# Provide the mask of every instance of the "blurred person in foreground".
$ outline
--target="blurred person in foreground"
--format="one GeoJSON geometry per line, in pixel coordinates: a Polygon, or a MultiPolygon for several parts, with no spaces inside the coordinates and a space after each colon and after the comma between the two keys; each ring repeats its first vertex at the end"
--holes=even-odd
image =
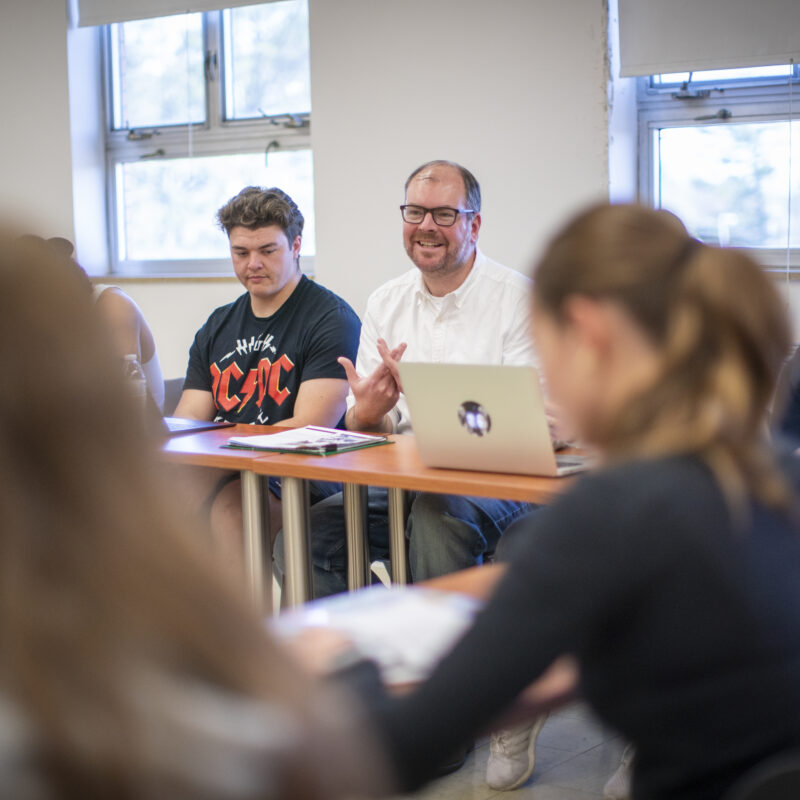
{"type": "Polygon", "coordinates": [[[581,693],[599,716],[634,744],[633,798],[720,798],[742,776],[768,757],[800,746],[800,528],[796,496],[798,459],[774,455],[766,439],[765,414],[782,361],[789,351],[790,331],[783,304],[768,276],[745,254],[695,242],[674,215],[641,207],[599,205],[579,214],[552,240],[533,273],[533,331],[550,393],[572,431],[602,455],[602,464],[533,518],[508,567],[484,567],[487,582],[502,574],[492,598],[471,629],[418,691],[375,708],[375,716],[403,788],[410,791],[434,775],[442,756],[483,729],[508,723],[527,686],[562,656],[572,656],[579,667],[581,693]]]}
{"type": "Polygon", "coordinates": [[[0,366],[7,379],[0,394],[0,502],[4,519],[0,534],[0,626],[4,632],[0,671],[0,796],[19,800],[57,798],[332,798],[371,790],[381,760],[362,731],[356,704],[337,693],[321,688],[272,642],[254,611],[215,569],[181,523],[181,510],[170,503],[153,449],[130,420],[134,411],[119,366],[86,287],[49,247],[0,233],[0,366]]]}

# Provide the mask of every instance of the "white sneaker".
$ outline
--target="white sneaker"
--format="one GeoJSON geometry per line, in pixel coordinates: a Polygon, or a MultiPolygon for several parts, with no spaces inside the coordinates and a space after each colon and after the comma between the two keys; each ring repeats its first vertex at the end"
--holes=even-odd
{"type": "Polygon", "coordinates": [[[547,718],[546,714],[536,719],[534,723],[498,732],[490,736],[490,752],[486,772],[486,781],[490,788],[499,791],[510,791],[522,785],[532,774],[535,763],[535,746],[537,738],[547,718]]]}
{"type": "Polygon", "coordinates": [[[634,749],[632,744],[628,744],[623,752],[619,766],[606,783],[603,790],[603,796],[604,800],[629,800],[631,791],[631,784],[632,762],[634,754],[634,749]]]}

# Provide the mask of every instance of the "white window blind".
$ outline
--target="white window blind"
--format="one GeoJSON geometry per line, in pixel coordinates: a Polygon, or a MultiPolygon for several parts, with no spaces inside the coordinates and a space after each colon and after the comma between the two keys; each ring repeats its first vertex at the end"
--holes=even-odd
{"type": "Polygon", "coordinates": [[[619,0],[621,77],[800,62],[800,0],[619,0]]]}
{"type": "Polygon", "coordinates": [[[79,27],[93,26],[186,13],[214,11],[220,9],[274,2],[276,0],[77,0],[77,18],[79,27]]]}

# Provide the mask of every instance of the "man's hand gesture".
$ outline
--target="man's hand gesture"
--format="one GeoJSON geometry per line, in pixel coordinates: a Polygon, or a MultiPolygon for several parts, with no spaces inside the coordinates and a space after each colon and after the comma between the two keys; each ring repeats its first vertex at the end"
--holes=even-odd
{"type": "Polygon", "coordinates": [[[353,430],[386,430],[385,416],[396,404],[402,389],[397,364],[408,346],[404,342],[391,350],[383,339],[378,339],[378,349],[382,362],[370,375],[362,377],[357,372],[352,362],[347,357],[341,357],[337,360],[344,368],[349,385],[355,399],[355,404],[348,412],[346,419],[347,428],[353,430]]]}

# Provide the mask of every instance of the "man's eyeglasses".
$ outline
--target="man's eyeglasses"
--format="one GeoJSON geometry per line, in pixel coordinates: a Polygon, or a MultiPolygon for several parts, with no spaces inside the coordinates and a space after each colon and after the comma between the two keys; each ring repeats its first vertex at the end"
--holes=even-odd
{"type": "Polygon", "coordinates": [[[473,210],[467,209],[461,209],[443,206],[444,207],[428,208],[417,205],[406,204],[400,206],[403,219],[406,223],[415,224],[421,223],[424,219],[427,213],[430,213],[435,224],[444,227],[452,226],[456,221],[459,214],[466,214],[477,213],[473,210]]]}

